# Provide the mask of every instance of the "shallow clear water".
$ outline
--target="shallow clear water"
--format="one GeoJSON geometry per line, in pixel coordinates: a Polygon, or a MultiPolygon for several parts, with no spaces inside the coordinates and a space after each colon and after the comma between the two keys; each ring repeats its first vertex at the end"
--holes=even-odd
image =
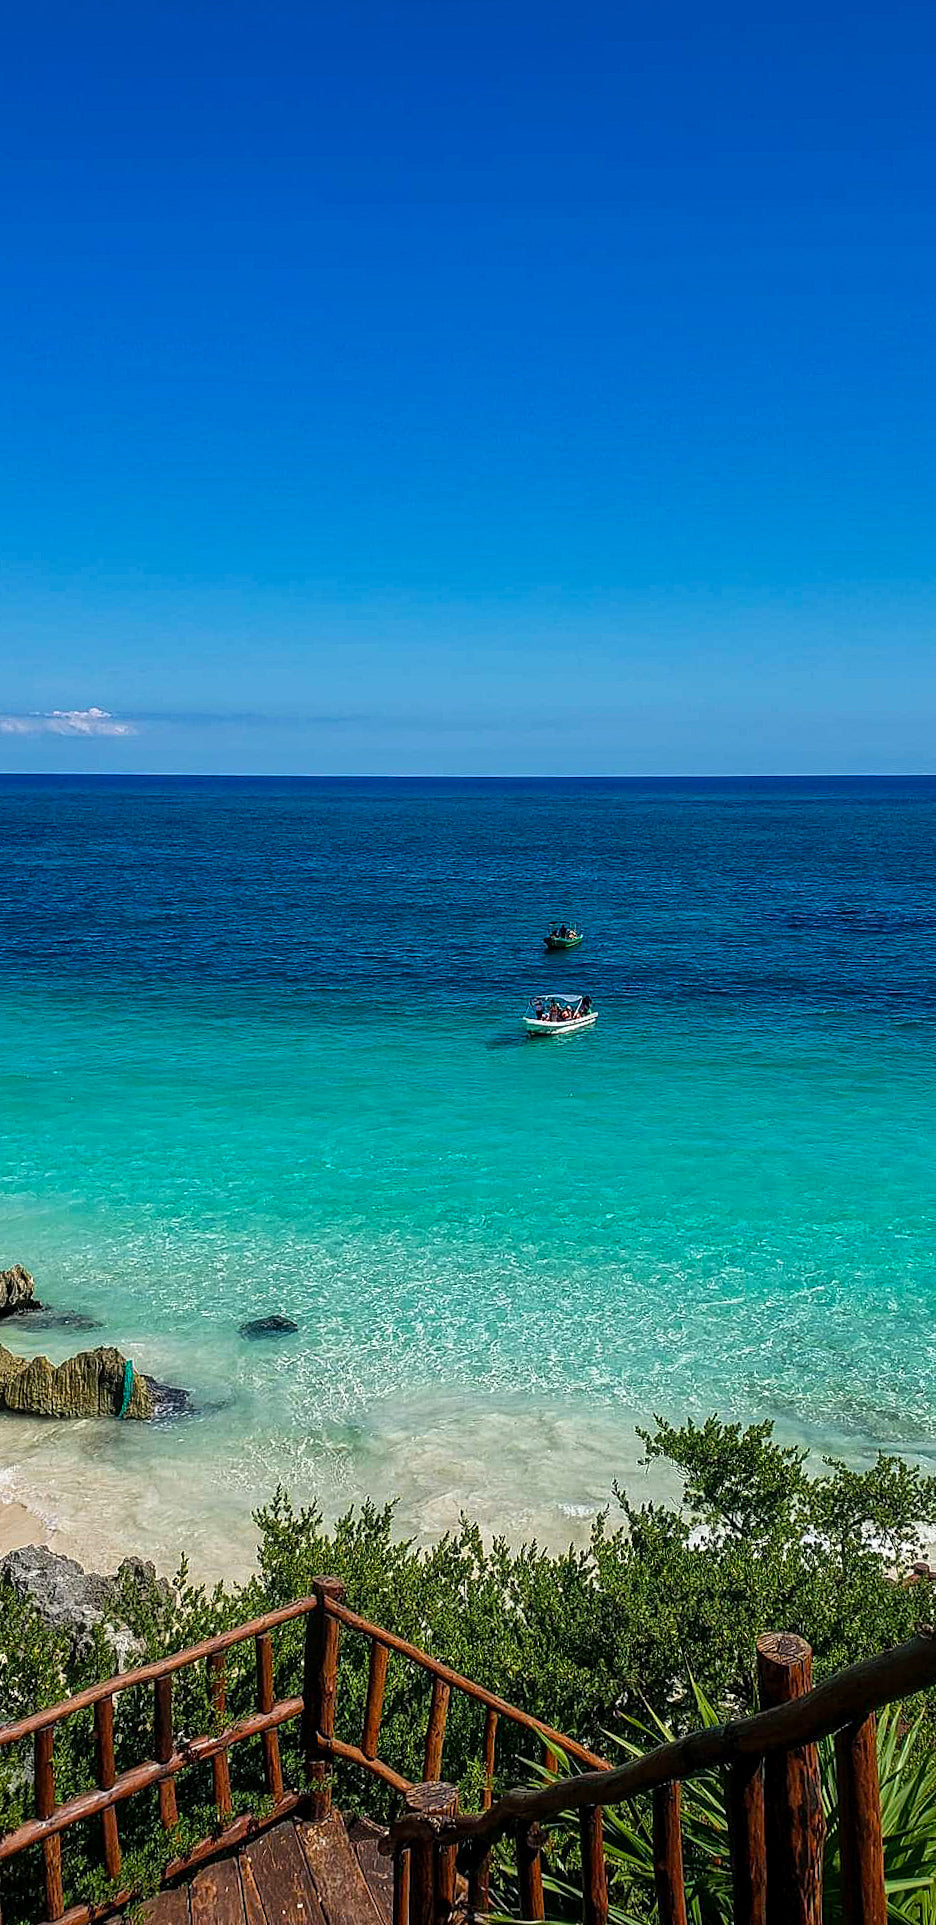
{"type": "MultiPolygon", "coordinates": [[[[635,1465],[633,1425],[657,1411],[773,1416],[787,1433],[857,1455],[878,1442],[929,1455],[936,1437],[936,1214],[933,1210],[936,908],[936,782],[540,783],[50,781],[0,779],[0,1262],[26,1262],[47,1300],[100,1317],[102,1333],[155,1375],[192,1389],[201,1414],[166,1429],[0,1421],[5,1483],[95,1542],[189,1553],[207,1569],[244,1557],[252,1539],[248,1508],[281,1478],[328,1509],[363,1493],[399,1496],[401,1526],[431,1535],[466,1505],[490,1525],[566,1538],[635,1465]],[[527,994],[547,984],[593,992],[601,1014],[596,1030],[560,1041],[526,1042],[518,1023],[527,994]],[[545,957],[541,930],[562,913],[580,918],[588,940],[572,957],[545,957]],[[300,1336],[260,1345],[238,1336],[242,1319],[276,1310],[296,1318],[300,1336]]],[[[65,1332],[41,1340],[56,1358],[76,1345],[65,1332]]],[[[24,1351],[37,1341],[7,1324],[2,1338],[24,1351]]]]}

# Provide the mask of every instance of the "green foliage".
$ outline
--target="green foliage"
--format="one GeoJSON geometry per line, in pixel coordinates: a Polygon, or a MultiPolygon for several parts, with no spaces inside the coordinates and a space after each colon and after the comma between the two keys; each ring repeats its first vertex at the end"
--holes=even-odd
{"type": "MultiPolygon", "coordinates": [[[[889,1919],[896,1925],[932,1925],[936,1915],[936,1757],[921,1741],[920,1719],[906,1727],[898,1705],[882,1712],[877,1731],[883,1847],[889,1919]]],[[[731,1925],[732,1911],[728,1825],[722,1776],[713,1772],[685,1783],[682,1790],[681,1823],[687,1910],[691,1925],[731,1925]]],[[[641,1797],[630,1804],[605,1809],[604,1836],[612,1925],[642,1925],[655,1916],[652,1811],[649,1799],[641,1797]]],[[[824,1812],[826,1825],[823,1866],[823,1915],[827,1925],[839,1925],[843,1921],[837,1769],[834,1745],[829,1740],[820,1746],[824,1812]]],[[[552,1895],[550,1915],[576,1921],[582,1916],[581,1865],[574,1825],[563,1820],[552,1833],[548,1846],[553,1869],[543,1881],[552,1895]]],[[[611,1738],[612,1746],[630,1760],[677,1735],[670,1724],[650,1713],[644,1720],[629,1720],[629,1733],[611,1738]]],[[[703,1692],[695,1691],[698,1727],[715,1726],[723,1721],[703,1692]]],[[[560,1760],[560,1771],[568,1772],[567,1761],[560,1760]]]]}
{"type": "MultiPolygon", "coordinates": [[[[930,1598],[926,1585],[906,1589],[891,1579],[917,1553],[922,1532],[936,1527],[936,1481],[898,1459],[883,1457],[861,1473],[830,1460],[812,1477],[800,1450],[779,1447],[766,1423],[744,1430],[712,1418],[700,1426],[658,1425],[644,1436],[647,1455],[679,1470],[686,1486],[681,1504],[632,1504],[618,1492],[620,1513],[597,1518],[588,1548],[557,1554],[485,1540],[470,1521],[429,1549],[393,1537],[393,1509],[364,1504],[327,1529],[315,1504],[297,1508],[281,1490],[258,1515],[258,1572],[245,1583],[205,1589],[180,1568],[169,1600],[128,1581],[117,1614],[137,1635],[147,1659],[157,1658],[292,1601],[326,1573],[344,1579],[349,1606],[588,1746],[606,1752],[608,1732],[627,1735],[634,1715],[661,1718],[682,1732],[698,1720],[697,1690],[735,1715],[754,1708],[755,1639],[762,1630],[796,1630],[812,1643],[816,1677],[908,1637],[930,1598]]],[[[0,1599],[0,1702],[6,1722],[68,1695],[114,1668],[104,1631],[81,1660],[9,1590],[0,1599]]],[[[390,1658],[380,1750],[385,1761],[411,1779],[420,1779],[431,1680],[394,1654],[390,1658]]],[[[484,1710],[455,1692],[449,1709],[445,1774],[460,1784],[463,1809],[478,1805],[484,1710]]],[[[68,1798],[94,1786],[93,1716],[86,1711],[59,1728],[56,1739],[57,1797],[68,1798]]],[[[338,1735],[359,1741],[370,1657],[365,1639],[342,1632],[338,1735]]],[[[152,1693],[144,1689],[121,1693],[114,1707],[118,1771],[152,1754],[152,1693]]],[[[8,1831],[32,1811],[31,1744],[0,1751],[0,1829],[8,1831]]],[[[130,1865],[167,1850],[149,1794],[119,1808],[120,1837],[130,1865]]],[[[175,1731],[192,1735],[217,1729],[203,1665],[175,1677],[175,1731]]],[[[63,1849],[69,1903],[97,1877],[100,1838],[90,1822],[66,1836],[63,1849]]],[[[226,1657],[227,1717],[233,1722],[256,1708],[255,1656],[251,1643],[234,1647],[226,1657]]],[[[38,1852],[4,1869],[5,1917],[40,1917],[38,1852]]],[[[274,1689],[280,1698],[301,1693],[302,1624],[294,1621],[274,1636],[274,1689]]],[[[232,1789],[237,1809],[256,1809],[265,1795],[259,1740],[231,1752],[232,1789]]],[[[531,1736],[500,1721],[496,1791],[527,1775],[531,1736]]],[[[206,1766],[187,1771],[177,1780],[181,1823],[203,1826],[212,1786],[206,1766]]],[[[342,1801],[382,1816],[390,1807],[376,1781],[342,1772],[337,1787],[342,1801]]],[[[301,1782],[296,1724],[280,1734],[285,1776],[301,1782]]]]}

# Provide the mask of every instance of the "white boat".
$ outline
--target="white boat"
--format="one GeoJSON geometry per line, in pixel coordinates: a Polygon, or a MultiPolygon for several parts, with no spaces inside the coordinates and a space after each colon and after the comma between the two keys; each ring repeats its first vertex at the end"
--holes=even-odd
{"type": "Polygon", "coordinates": [[[564,996],[552,992],[531,998],[523,1021],[529,1035],[555,1037],[593,1026],[597,1021],[597,1011],[593,1008],[590,996],[564,996]]]}

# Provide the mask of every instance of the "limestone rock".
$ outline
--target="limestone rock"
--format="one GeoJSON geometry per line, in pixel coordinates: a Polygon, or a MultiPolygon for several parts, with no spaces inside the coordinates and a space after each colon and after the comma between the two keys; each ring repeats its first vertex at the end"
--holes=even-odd
{"type": "MultiPolygon", "coordinates": [[[[28,1359],[18,1358],[0,1345],[0,1407],[12,1411],[60,1418],[115,1417],[120,1414],[124,1390],[126,1361],[116,1348],[106,1347],[79,1353],[56,1367],[45,1355],[28,1359]]],[[[146,1378],[136,1374],[131,1400],[125,1415],[128,1419],[149,1420],[154,1416],[154,1401],[146,1378]]]]}
{"type": "Polygon", "coordinates": [[[10,1552],[0,1562],[0,1584],[7,1581],[20,1598],[29,1600],[45,1624],[68,1635],[74,1655],[85,1655],[91,1648],[95,1628],[102,1625],[119,1669],[126,1669],[138,1660],[144,1648],[126,1624],[105,1621],[115,1611],[119,1596],[119,1579],[85,1571],[73,1560],[33,1544],[10,1552]]]}
{"type": "Polygon", "coordinates": [[[22,1265],[16,1264],[10,1268],[0,1272],[0,1317],[5,1317],[26,1309],[41,1308],[34,1296],[34,1278],[22,1265]]]}

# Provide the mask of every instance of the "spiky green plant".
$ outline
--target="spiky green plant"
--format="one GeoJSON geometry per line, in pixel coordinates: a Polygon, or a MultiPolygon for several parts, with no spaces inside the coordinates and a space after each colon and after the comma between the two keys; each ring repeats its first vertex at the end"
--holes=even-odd
{"type": "MultiPolygon", "coordinates": [[[[880,1713],[877,1730],[882,1829],[889,1919],[896,1925],[936,1925],[936,1755],[923,1740],[922,1717],[909,1724],[896,1704],[880,1713]]],[[[729,1842],[723,1778],[715,1771],[683,1783],[681,1816],[687,1911],[691,1925],[732,1925],[729,1842]]],[[[655,1913],[651,1802],[645,1797],[604,1810],[604,1836],[612,1925],[644,1925],[655,1913]]],[[[832,1741],[820,1745],[824,1810],[826,1823],[823,1865],[824,1915],[827,1925],[838,1925],[842,1917],[839,1811],[836,1759],[832,1741]]],[[[544,1881],[554,1901],[549,1910],[554,1917],[581,1916],[581,1873],[574,1822],[559,1821],[550,1841],[551,1870],[544,1881]]],[[[645,1722],[630,1718],[628,1735],[609,1734],[610,1742],[629,1759],[640,1757],[652,1746],[673,1741],[675,1734],[666,1722],[650,1712],[645,1722]]],[[[693,1688],[699,1723],[706,1728],[722,1722],[702,1690],[693,1688]]],[[[567,1773],[566,1760],[558,1760],[559,1775],[567,1773]]]]}

